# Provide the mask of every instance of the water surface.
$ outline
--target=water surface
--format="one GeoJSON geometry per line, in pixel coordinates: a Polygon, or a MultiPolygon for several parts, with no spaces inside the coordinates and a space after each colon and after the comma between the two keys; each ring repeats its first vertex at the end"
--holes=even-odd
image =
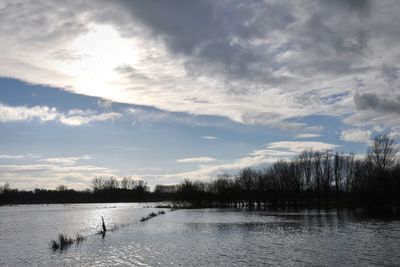
{"type": "Polygon", "coordinates": [[[77,204],[73,205],[28,205],[0,207],[0,265],[11,266],[32,265],[51,266],[58,265],[81,266],[107,266],[111,265],[128,266],[254,266],[268,265],[301,266],[320,265],[395,266],[400,264],[400,222],[395,219],[378,219],[356,216],[350,211],[317,211],[283,212],[248,211],[208,209],[166,211],[165,215],[160,215],[145,222],[139,222],[140,218],[161,209],[149,208],[150,204],[77,204]],[[88,237],[80,246],[73,245],[66,250],[53,252],[49,247],[49,241],[56,238],[59,233],[72,235],[78,233],[88,237]],[[104,238],[96,233],[100,228],[102,215],[109,227],[118,226],[116,231],[108,232],[104,238]]]}

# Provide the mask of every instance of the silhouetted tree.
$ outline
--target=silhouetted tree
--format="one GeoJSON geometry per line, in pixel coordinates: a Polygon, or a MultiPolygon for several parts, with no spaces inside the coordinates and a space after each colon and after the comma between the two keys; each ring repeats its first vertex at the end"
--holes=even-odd
{"type": "Polygon", "coordinates": [[[336,152],[334,157],[333,170],[334,180],[336,197],[337,201],[339,198],[339,191],[343,190],[342,189],[343,177],[345,170],[344,161],[345,163],[345,158],[343,154],[338,154],[340,153],[336,152]]]}
{"type": "Polygon", "coordinates": [[[67,191],[68,189],[68,187],[64,185],[59,185],[58,187],[57,185],[56,191],[62,192],[63,191],[67,191]]]}
{"type": "Polygon", "coordinates": [[[390,138],[388,134],[380,135],[374,137],[372,146],[368,150],[368,155],[372,161],[372,163],[379,173],[383,173],[389,168],[393,167],[396,162],[396,156],[399,151],[399,146],[396,144],[394,139],[390,138]]]}
{"type": "Polygon", "coordinates": [[[103,189],[104,185],[104,179],[101,177],[96,177],[92,180],[91,184],[92,182],[92,187],[94,191],[98,191],[103,189]]]}
{"type": "Polygon", "coordinates": [[[123,177],[123,179],[121,181],[121,185],[122,189],[129,189],[131,188],[133,183],[132,178],[128,177],[123,177]]]}

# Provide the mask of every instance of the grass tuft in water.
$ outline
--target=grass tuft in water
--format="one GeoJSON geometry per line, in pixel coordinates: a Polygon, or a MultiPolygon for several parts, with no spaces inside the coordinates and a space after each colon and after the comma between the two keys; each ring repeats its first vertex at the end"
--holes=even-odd
{"type": "Polygon", "coordinates": [[[143,222],[144,222],[152,218],[158,216],[156,215],[160,215],[165,214],[165,211],[158,211],[158,213],[152,212],[145,217],[143,217],[138,221],[143,222]]]}
{"type": "Polygon", "coordinates": [[[82,242],[86,239],[84,236],[77,234],[76,233],[75,239],[70,237],[69,236],[64,234],[60,234],[58,237],[58,240],[52,240],[50,243],[50,247],[53,251],[60,250],[60,251],[66,249],[73,244],[76,243],[77,245],[82,242]]]}
{"type": "Polygon", "coordinates": [[[77,245],[84,241],[84,240],[87,238],[79,234],[76,234],[75,241],[77,245]]]}

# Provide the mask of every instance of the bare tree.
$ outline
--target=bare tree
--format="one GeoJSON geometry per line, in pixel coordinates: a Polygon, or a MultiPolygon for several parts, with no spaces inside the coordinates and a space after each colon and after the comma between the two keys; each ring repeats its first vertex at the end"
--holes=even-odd
{"type": "Polygon", "coordinates": [[[148,185],[146,184],[148,183],[142,180],[135,180],[137,181],[132,181],[132,189],[135,190],[142,192],[148,192],[150,190],[148,185]]]}
{"type": "Polygon", "coordinates": [[[319,196],[319,193],[321,188],[321,184],[322,176],[323,172],[321,166],[322,157],[322,153],[318,151],[313,153],[313,164],[314,168],[315,188],[319,196]]]}
{"type": "Polygon", "coordinates": [[[344,158],[343,154],[338,154],[340,153],[336,152],[334,158],[333,169],[335,185],[336,196],[338,199],[339,194],[339,190],[341,190],[341,186],[343,181],[344,167],[344,158]]]}
{"type": "Polygon", "coordinates": [[[56,190],[61,192],[62,191],[67,191],[68,189],[68,187],[64,185],[60,185],[58,186],[57,186],[56,190]]]}
{"type": "Polygon", "coordinates": [[[345,158],[345,173],[346,177],[345,186],[345,192],[350,192],[352,189],[353,182],[354,178],[355,166],[355,162],[356,162],[354,153],[352,152],[350,155],[345,158]]]}
{"type": "Polygon", "coordinates": [[[307,190],[311,189],[311,184],[313,165],[313,151],[309,150],[308,151],[304,151],[299,155],[299,159],[301,168],[304,178],[305,189],[307,190]]]}
{"type": "Polygon", "coordinates": [[[248,206],[252,206],[253,204],[254,197],[252,193],[254,191],[257,174],[255,171],[250,168],[246,168],[242,170],[241,170],[238,177],[236,179],[238,184],[243,191],[244,193],[244,197],[246,201],[248,206]]]}
{"type": "Polygon", "coordinates": [[[390,138],[388,134],[379,135],[374,138],[372,146],[369,149],[367,155],[372,161],[372,162],[379,173],[383,173],[389,168],[394,166],[396,162],[396,155],[399,151],[399,147],[396,143],[394,139],[390,138]]]}
{"type": "Polygon", "coordinates": [[[239,176],[239,180],[238,178],[239,183],[244,190],[249,193],[254,187],[255,183],[256,175],[255,171],[250,168],[246,168],[242,170],[241,169],[239,176]]]}
{"type": "Polygon", "coordinates": [[[92,187],[94,191],[98,191],[103,189],[104,187],[104,179],[101,177],[96,177],[92,180],[91,184],[92,182],[92,187]]]}
{"type": "Polygon", "coordinates": [[[121,187],[124,189],[131,189],[133,184],[133,181],[131,177],[123,177],[123,179],[121,181],[121,187]]]}
{"type": "Polygon", "coordinates": [[[5,183],[4,186],[0,186],[0,193],[5,193],[11,190],[10,188],[10,184],[9,183],[5,183]]]}
{"type": "Polygon", "coordinates": [[[104,185],[105,189],[114,189],[118,188],[119,184],[118,180],[114,177],[112,176],[110,177],[104,181],[104,185]]]}
{"type": "Polygon", "coordinates": [[[323,170],[322,183],[324,191],[329,192],[331,187],[333,174],[332,159],[332,153],[328,150],[327,150],[323,152],[322,159],[322,168],[323,170]]]}

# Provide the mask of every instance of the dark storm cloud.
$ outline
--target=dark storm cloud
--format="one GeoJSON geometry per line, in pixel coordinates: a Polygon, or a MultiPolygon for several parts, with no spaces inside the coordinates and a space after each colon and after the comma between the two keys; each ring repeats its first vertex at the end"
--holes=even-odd
{"type": "MultiPolygon", "coordinates": [[[[253,45],[252,41],[264,38],[273,30],[283,30],[289,25],[294,22],[294,18],[291,14],[287,5],[277,3],[271,4],[259,1],[255,1],[244,3],[237,1],[186,1],[182,0],[164,1],[123,1],[112,2],[122,7],[123,12],[127,12],[136,20],[149,29],[153,36],[163,41],[169,50],[179,56],[184,56],[186,60],[186,66],[189,73],[197,75],[223,72],[236,78],[250,76],[268,75],[271,71],[256,65],[264,65],[267,60],[271,65],[276,64],[273,59],[273,54],[266,53],[270,47],[263,45],[253,45]]],[[[122,30],[126,30],[125,34],[129,34],[131,27],[121,26],[122,30]]],[[[119,18],[106,17],[117,22],[119,18]]]]}
{"type": "Polygon", "coordinates": [[[381,112],[400,113],[400,96],[396,97],[396,100],[389,100],[378,97],[376,94],[368,93],[366,94],[356,94],[354,97],[354,101],[356,105],[357,108],[361,110],[370,109],[376,111],[381,112]]]}
{"type": "Polygon", "coordinates": [[[371,32],[368,26],[369,15],[367,15],[370,8],[368,1],[332,1],[320,0],[322,1],[304,2],[306,3],[303,13],[298,14],[298,20],[292,28],[290,35],[294,40],[294,45],[302,56],[289,62],[287,66],[294,72],[300,72],[305,75],[312,76],[323,74],[335,77],[339,75],[346,75],[358,73],[366,70],[360,64],[368,51],[369,44],[371,37],[371,32]],[[355,12],[360,15],[355,15],[355,12]]]}
{"type": "Polygon", "coordinates": [[[342,8],[348,8],[350,11],[359,13],[363,14],[367,14],[369,12],[370,8],[370,0],[322,0],[322,2],[324,2],[329,5],[334,6],[336,5],[337,7],[342,8]]]}
{"type": "Polygon", "coordinates": [[[251,80],[274,86],[279,86],[288,82],[288,77],[277,77],[276,72],[285,67],[294,72],[299,72],[304,75],[312,76],[316,73],[323,73],[327,75],[339,75],[359,72],[360,68],[356,66],[362,58],[368,47],[370,36],[365,21],[369,16],[371,5],[370,1],[364,0],[347,1],[343,0],[326,0],[299,2],[273,1],[249,1],[245,3],[238,1],[187,1],[183,0],[161,1],[136,1],[120,0],[111,2],[105,1],[95,16],[98,20],[115,23],[125,36],[136,35],[135,26],[141,25],[147,28],[153,37],[166,45],[170,52],[184,58],[186,71],[192,76],[217,76],[224,79],[251,80]],[[286,63],[279,60],[279,55],[291,50],[302,54],[286,63]]]}
{"type": "Polygon", "coordinates": [[[343,27],[343,24],[333,24],[329,25],[327,21],[327,17],[321,17],[321,15],[315,14],[309,20],[306,25],[305,29],[308,30],[308,37],[312,37],[309,40],[315,42],[315,45],[310,47],[316,49],[321,49],[321,53],[328,52],[323,48],[332,48],[337,54],[361,54],[367,45],[367,29],[363,28],[362,25],[350,25],[347,27],[352,28],[350,32],[348,28],[343,27]]]}
{"type": "Polygon", "coordinates": [[[196,1],[174,0],[172,1],[117,1],[126,10],[132,13],[134,17],[150,27],[154,34],[164,37],[169,47],[174,51],[178,53],[191,54],[196,54],[197,49],[207,43],[214,40],[231,42],[233,37],[247,38],[264,37],[266,28],[283,28],[293,21],[289,14],[284,14],[284,6],[268,4],[263,2],[255,1],[244,4],[239,2],[227,1],[215,2],[217,1],[196,1]]]}
{"type": "Polygon", "coordinates": [[[368,46],[369,38],[368,28],[364,25],[364,21],[368,16],[371,4],[365,0],[347,1],[343,0],[307,2],[301,6],[305,8],[297,10],[295,4],[282,1],[250,1],[245,3],[238,1],[186,1],[182,0],[164,1],[136,1],[120,0],[105,4],[110,13],[98,13],[98,19],[116,22],[125,35],[135,34],[132,25],[136,22],[147,27],[153,36],[164,43],[171,52],[185,58],[185,67],[189,75],[223,76],[228,79],[247,80],[254,80],[275,86],[286,83],[288,78],[276,77],[274,73],[284,67],[276,56],[292,48],[301,52],[302,56],[284,65],[291,70],[309,75],[321,71],[329,75],[359,72],[359,68],[353,66],[360,60],[368,46]],[[260,40],[267,40],[267,42],[256,42],[260,40]],[[361,16],[354,16],[355,12],[361,16]]]}
{"type": "Polygon", "coordinates": [[[382,69],[382,73],[384,77],[388,82],[392,82],[398,79],[399,77],[399,68],[395,66],[390,66],[386,64],[383,64],[382,69]]]}

